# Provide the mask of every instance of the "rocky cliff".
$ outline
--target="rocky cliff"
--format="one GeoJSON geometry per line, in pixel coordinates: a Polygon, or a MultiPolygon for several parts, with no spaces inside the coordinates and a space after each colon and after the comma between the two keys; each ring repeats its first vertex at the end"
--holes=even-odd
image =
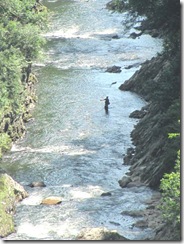
{"type": "MultiPolygon", "coordinates": [[[[141,69],[136,72],[132,77],[119,87],[123,91],[127,91],[127,90],[135,92],[143,97],[148,101],[148,105],[132,116],[140,119],[131,134],[131,135],[135,148],[129,149],[124,159],[125,164],[131,165],[129,174],[132,180],[140,181],[151,187],[156,188],[160,185],[160,180],[165,172],[170,172],[173,168],[176,157],[176,153],[179,148],[179,138],[173,140],[168,138],[168,133],[179,131],[179,125],[173,121],[178,117],[179,119],[179,101],[173,97],[173,100],[166,107],[163,102],[159,102],[156,98],[158,90],[162,88],[163,71],[164,73],[170,65],[170,61],[162,55],[160,55],[144,63],[143,62],[141,69]],[[156,90],[151,88],[157,86],[156,90]]],[[[173,87],[172,89],[177,89],[173,87]]]]}
{"type": "MultiPolygon", "coordinates": [[[[144,98],[149,103],[139,111],[135,111],[129,116],[140,120],[139,121],[131,133],[132,140],[134,147],[128,149],[126,155],[124,155],[124,164],[130,165],[129,173],[119,181],[120,187],[125,187],[131,184],[138,185],[143,184],[159,190],[160,181],[165,173],[169,173],[172,171],[175,164],[177,150],[180,148],[180,138],[179,136],[173,139],[168,137],[169,132],[176,133],[180,131],[180,126],[178,121],[180,117],[180,97],[179,93],[180,87],[180,78],[177,66],[176,64],[174,69],[172,65],[177,63],[174,56],[172,59],[168,58],[164,55],[158,55],[158,56],[142,64],[141,69],[136,72],[132,77],[119,87],[123,91],[130,91],[135,92],[144,98]]],[[[146,214],[148,216],[145,220],[146,222],[155,232],[154,240],[181,240],[180,231],[176,228],[175,223],[168,223],[163,220],[162,213],[158,208],[161,197],[157,199],[151,207],[146,214]]]]}

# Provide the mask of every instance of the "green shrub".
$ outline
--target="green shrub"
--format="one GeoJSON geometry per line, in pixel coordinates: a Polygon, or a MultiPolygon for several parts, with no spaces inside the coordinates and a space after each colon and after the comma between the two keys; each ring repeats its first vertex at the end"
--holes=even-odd
{"type": "Polygon", "coordinates": [[[174,169],[174,171],[169,174],[165,174],[161,181],[160,188],[162,192],[162,200],[160,208],[162,210],[163,216],[163,217],[168,223],[173,224],[176,226],[180,226],[180,151],[179,149],[176,163],[174,169]]]}
{"type": "Polygon", "coordinates": [[[10,149],[11,145],[11,140],[9,136],[5,133],[1,133],[0,136],[0,158],[2,157],[2,153],[10,149]]]}

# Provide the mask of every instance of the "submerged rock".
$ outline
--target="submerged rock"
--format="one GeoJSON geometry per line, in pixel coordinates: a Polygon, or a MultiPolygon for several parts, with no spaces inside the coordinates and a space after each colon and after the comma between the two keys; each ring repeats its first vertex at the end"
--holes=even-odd
{"type": "Polygon", "coordinates": [[[123,215],[127,215],[133,217],[143,217],[144,215],[144,211],[142,210],[127,210],[129,211],[124,211],[120,213],[123,215]]]}

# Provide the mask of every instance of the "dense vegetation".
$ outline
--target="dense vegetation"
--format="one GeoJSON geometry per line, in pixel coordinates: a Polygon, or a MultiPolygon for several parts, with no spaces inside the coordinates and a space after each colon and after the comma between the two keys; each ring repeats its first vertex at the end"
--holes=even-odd
{"type": "MultiPolygon", "coordinates": [[[[0,1],[0,156],[11,147],[11,142],[19,138],[25,132],[24,123],[28,119],[30,112],[30,105],[33,100],[33,95],[32,86],[36,79],[31,70],[32,61],[38,58],[40,54],[41,48],[44,44],[44,40],[40,34],[45,29],[47,22],[47,9],[37,0],[7,0],[5,1],[0,1]]],[[[0,169],[0,236],[6,236],[14,231],[14,226],[12,214],[14,213],[15,203],[18,199],[17,198],[18,191],[15,191],[13,179],[4,173],[4,171],[0,169]]]]}
{"type": "MultiPolygon", "coordinates": [[[[146,126],[153,125],[149,136],[154,143],[162,139],[163,143],[159,150],[155,151],[153,157],[156,157],[160,164],[164,162],[163,172],[162,173],[160,183],[160,189],[162,193],[162,203],[160,208],[162,209],[163,216],[167,223],[173,226],[176,238],[180,238],[180,194],[180,122],[180,100],[181,64],[180,58],[181,47],[180,49],[181,42],[180,29],[181,13],[180,15],[181,8],[179,0],[143,0],[139,1],[135,0],[130,0],[124,4],[119,4],[126,1],[118,0],[112,1],[118,5],[130,10],[135,15],[141,15],[146,17],[146,19],[142,24],[142,29],[157,30],[164,40],[164,49],[162,54],[160,54],[160,68],[151,66],[151,69],[146,71],[146,80],[136,85],[140,87],[132,90],[137,91],[151,104],[150,109],[150,116],[147,116],[137,124],[137,129],[141,131],[140,128],[146,126]],[[159,69],[159,77],[154,75],[159,69]]],[[[145,140],[145,136],[143,138],[139,140],[145,140]]],[[[139,142],[139,152],[141,146],[139,142]]]]}
{"type": "Polygon", "coordinates": [[[12,135],[9,124],[3,121],[4,118],[9,117],[10,124],[14,118],[20,118],[25,111],[25,102],[27,94],[26,88],[26,84],[28,81],[31,70],[31,62],[38,57],[39,54],[44,41],[40,34],[45,26],[47,18],[47,12],[43,5],[37,0],[8,0],[0,2],[0,126],[0,158],[3,151],[6,151],[9,147],[13,136],[12,135]]]}

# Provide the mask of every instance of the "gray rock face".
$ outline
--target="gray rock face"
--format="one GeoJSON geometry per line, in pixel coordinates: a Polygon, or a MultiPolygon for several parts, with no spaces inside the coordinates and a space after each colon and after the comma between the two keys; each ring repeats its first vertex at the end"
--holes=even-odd
{"type": "MultiPolygon", "coordinates": [[[[135,153],[129,155],[128,151],[127,154],[124,158],[127,165],[131,165],[130,170],[130,175],[133,182],[139,176],[140,181],[151,187],[156,188],[160,185],[160,180],[165,172],[168,172],[168,159],[166,159],[166,150],[169,146],[169,142],[166,135],[164,138],[161,128],[160,121],[159,121],[163,113],[160,109],[156,103],[150,102],[147,106],[140,111],[135,111],[129,116],[131,117],[140,119],[139,123],[135,127],[131,134],[132,140],[135,147],[136,145],[135,153]]],[[[120,89],[126,91],[131,91],[135,92],[144,97],[145,100],[150,101],[152,96],[153,91],[148,89],[152,83],[159,84],[162,74],[163,70],[167,69],[169,64],[167,60],[163,56],[159,55],[159,56],[153,58],[149,61],[144,62],[139,70],[128,80],[123,83],[119,88],[120,89]]]]}

